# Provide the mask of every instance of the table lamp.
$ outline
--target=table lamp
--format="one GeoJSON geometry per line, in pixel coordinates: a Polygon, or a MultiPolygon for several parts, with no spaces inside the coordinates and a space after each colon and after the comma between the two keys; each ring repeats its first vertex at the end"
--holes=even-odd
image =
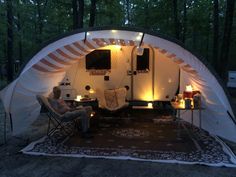
{"type": "Polygon", "coordinates": [[[184,92],[183,91],[183,96],[184,100],[186,98],[192,98],[193,96],[193,89],[191,85],[186,85],[186,88],[184,92]]]}
{"type": "Polygon", "coordinates": [[[89,85],[86,85],[85,88],[86,91],[87,89],[88,93],[88,98],[92,98],[91,97],[95,92],[94,88],[93,90],[89,85]]]}
{"type": "Polygon", "coordinates": [[[76,100],[76,101],[80,101],[82,98],[82,96],[81,95],[77,95],[76,100]]]}

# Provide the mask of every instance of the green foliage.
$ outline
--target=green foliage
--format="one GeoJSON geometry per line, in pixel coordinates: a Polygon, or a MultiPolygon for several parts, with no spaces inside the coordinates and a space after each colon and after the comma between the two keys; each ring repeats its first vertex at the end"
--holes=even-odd
{"type": "Polygon", "coordinates": [[[171,1],[159,0],[152,1],[146,0],[145,1],[141,0],[133,0],[132,19],[132,25],[142,27],[161,32],[167,34],[172,35],[173,27],[171,23],[172,19],[171,15],[172,11],[171,6],[171,1]]]}
{"type": "Polygon", "coordinates": [[[124,13],[121,4],[116,0],[99,0],[101,1],[97,1],[97,12],[96,23],[95,21],[96,26],[101,26],[118,25],[122,25],[124,17],[124,13]]]}
{"type": "Polygon", "coordinates": [[[6,24],[6,20],[5,5],[1,0],[0,2],[0,42],[1,40],[0,45],[0,64],[6,62],[6,29],[7,31],[6,24]]]}
{"type": "Polygon", "coordinates": [[[231,34],[231,39],[232,39],[230,48],[229,57],[228,69],[231,70],[236,70],[236,8],[234,12],[233,26],[231,34]]]}
{"type": "MultiPolygon", "coordinates": [[[[28,60],[31,55],[42,45],[42,43],[61,34],[72,30],[73,17],[72,16],[72,5],[71,0],[13,0],[14,26],[14,52],[13,54],[15,59],[20,59],[20,49],[19,44],[22,43],[22,61],[28,60]]],[[[112,25],[121,26],[130,26],[141,27],[169,35],[175,37],[175,32],[174,27],[173,0],[97,0],[95,22],[95,26],[108,26],[112,25]]],[[[196,1],[190,0],[186,0],[186,9],[187,11],[185,41],[186,46],[196,52],[208,59],[211,58],[212,51],[213,27],[213,2],[208,0],[200,0],[196,1]]],[[[6,43],[7,35],[6,12],[5,0],[0,0],[0,62],[4,62],[6,59],[6,43]]],[[[236,70],[236,54],[235,50],[236,46],[236,11],[234,14],[234,22],[232,32],[232,36],[230,52],[229,68],[236,70]]],[[[219,25],[220,32],[219,37],[219,41],[221,41],[223,34],[226,4],[226,0],[219,0],[219,25]]],[[[180,34],[180,38],[183,38],[182,28],[183,30],[184,19],[183,15],[184,11],[184,1],[178,0],[177,6],[178,10],[177,14],[179,22],[180,34]]],[[[84,23],[84,27],[88,27],[91,0],[85,0],[84,23]]]]}
{"type": "Polygon", "coordinates": [[[208,52],[206,47],[212,43],[212,40],[210,41],[207,39],[212,39],[212,29],[213,26],[212,21],[213,21],[212,17],[213,9],[213,5],[211,1],[207,0],[201,0],[197,1],[194,1],[187,4],[188,8],[187,9],[188,16],[187,14],[187,37],[186,35],[187,40],[186,43],[192,50],[202,54],[206,56],[208,52]],[[208,36],[211,35],[211,37],[208,36]]]}

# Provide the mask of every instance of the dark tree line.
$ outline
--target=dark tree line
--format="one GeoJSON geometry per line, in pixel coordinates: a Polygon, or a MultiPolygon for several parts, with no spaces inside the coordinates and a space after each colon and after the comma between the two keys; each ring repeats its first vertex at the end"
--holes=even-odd
{"type": "MultiPolygon", "coordinates": [[[[83,28],[84,24],[84,10],[85,6],[84,4],[84,0],[72,0],[73,17],[73,29],[83,28]]],[[[91,27],[93,27],[95,23],[96,7],[96,0],[90,0],[91,2],[89,14],[89,22],[88,26],[91,27]]]]}
{"type": "Polygon", "coordinates": [[[225,76],[225,71],[226,71],[228,66],[228,62],[229,58],[228,57],[229,53],[229,49],[231,41],[231,34],[233,21],[234,11],[235,4],[235,0],[227,0],[227,5],[225,18],[225,22],[223,36],[221,51],[220,59],[216,68],[216,69],[222,78],[226,77],[225,76]]]}
{"type": "Polygon", "coordinates": [[[7,21],[7,73],[8,81],[12,81],[13,79],[13,15],[12,0],[8,0],[6,1],[7,21]]]}
{"type": "Polygon", "coordinates": [[[141,27],[152,30],[172,36],[181,41],[189,48],[203,56],[211,63],[222,78],[225,78],[226,70],[231,69],[236,70],[236,61],[232,60],[236,57],[235,48],[236,50],[236,23],[235,0],[200,0],[196,1],[190,0],[173,0],[169,1],[163,0],[99,0],[37,0],[0,0],[0,41],[0,58],[1,68],[5,63],[7,67],[7,80],[10,81],[14,79],[14,67],[17,60],[21,64],[28,60],[29,56],[38,49],[43,42],[58,35],[75,29],[87,27],[112,25],[119,26],[128,26],[141,27]]]}

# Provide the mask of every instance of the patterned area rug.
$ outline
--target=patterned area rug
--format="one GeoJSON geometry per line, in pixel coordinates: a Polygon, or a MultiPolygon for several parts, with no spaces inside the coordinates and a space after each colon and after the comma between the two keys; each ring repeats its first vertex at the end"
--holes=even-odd
{"type": "MultiPolygon", "coordinates": [[[[212,166],[221,166],[236,167],[235,155],[232,152],[219,138],[211,136],[205,131],[193,126],[186,122],[180,122],[155,120],[151,121],[144,120],[116,121],[110,121],[100,122],[98,126],[94,130],[94,138],[90,139],[83,139],[77,134],[71,137],[67,137],[60,131],[55,132],[50,138],[44,137],[37,141],[32,143],[21,151],[26,154],[41,155],[62,156],[85,157],[119,159],[125,159],[145,161],[160,162],[191,164],[202,164],[212,166]]],[[[67,127],[74,126],[68,124],[67,127]]]]}

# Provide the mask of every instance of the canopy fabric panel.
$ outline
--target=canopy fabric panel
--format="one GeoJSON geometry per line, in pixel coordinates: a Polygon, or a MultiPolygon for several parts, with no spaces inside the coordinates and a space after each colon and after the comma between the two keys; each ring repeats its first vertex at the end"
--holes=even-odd
{"type": "Polygon", "coordinates": [[[51,91],[53,86],[57,85],[65,76],[65,72],[59,73],[45,73],[39,72],[31,68],[25,72],[6,88],[0,92],[1,94],[1,98],[3,101],[4,106],[7,113],[11,113],[11,115],[13,126],[13,135],[16,135],[24,131],[29,125],[35,121],[38,116],[40,112],[40,105],[36,99],[36,95],[40,94],[41,95],[48,95],[51,91]]]}
{"type": "MultiPolygon", "coordinates": [[[[202,116],[201,123],[201,128],[205,129],[206,130],[210,133],[215,135],[219,135],[224,138],[229,139],[235,142],[236,140],[236,136],[232,136],[235,132],[236,127],[234,123],[227,112],[226,108],[222,106],[222,102],[220,98],[218,97],[218,93],[213,91],[214,87],[213,85],[213,88],[208,85],[208,82],[203,82],[197,78],[190,75],[186,72],[183,70],[181,70],[180,85],[180,92],[183,92],[185,90],[185,86],[189,84],[193,85],[196,90],[200,90],[202,95],[202,105],[204,109],[204,110],[201,111],[201,118],[202,116]]],[[[191,122],[190,117],[191,119],[191,112],[182,111],[181,114],[181,118],[189,122],[191,122]]],[[[199,112],[194,110],[193,115],[194,118],[193,123],[195,126],[199,126],[200,124],[199,116],[199,112]]]]}
{"type": "MultiPolygon", "coordinates": [[[[227,97],[225,94],[223,89],[214,76],[209,70],[201,61],[188,51],[181,47],[181,46],[177,45],[174,43],[158,37],[154,37],[150,35],[145,35],[144,41],[149,44],[158,47],[160,51],[161,50],[165,52],[167,56],[172,56],[173,61],[180,65],[181,69],[188,73],[189,78],[191,76],[195,78],[200,78],[201,83],[203,83],[212,89],[217,95],[221,102],[223,107],[227,110],[233,115],[234,115],[231,107],[227,97]]],[[[206,93],[205,96],[207,97],[206,93]]]]}
{"type": "Polygon", "coordinates": [[[236,142],[236,138],[231,135],[232,133],[236,134],[236,128],[234,123],[227,113],[228,112],[234,117],[233,111],[225,93],[222,87],[218,82],[214,75],[210,71],[198,58],[178,44],[169,40],[156,35],[152,35],[141,31],[123,30],[104,30],[87,31],[69,35],[49,44],[38,52],[27,64],[17,79],[4,89],[2,90],[0,95],[4,105],[6,112],[11,114],[13,121],[13,133],[16,134],[21,132],[32,122],[38,117],[40,107],[36,100],[35,96],[38,94],[48,95],[53,86],[57,85],[63,78],[65,76],[66,70],[80,59],[95,49],[109,45],[134,46],[149,45],[158,50],[180,66],[181,70],[181,79],[180,81],[181,91],[183,91],[186,84],[192,84],[196,89],[200,90],[204,98],[203,104],[206,109],[203,115],[203,128],[212,133],[236,142]],[[227,129],[227,133],[222,133],[227,129]]]}

